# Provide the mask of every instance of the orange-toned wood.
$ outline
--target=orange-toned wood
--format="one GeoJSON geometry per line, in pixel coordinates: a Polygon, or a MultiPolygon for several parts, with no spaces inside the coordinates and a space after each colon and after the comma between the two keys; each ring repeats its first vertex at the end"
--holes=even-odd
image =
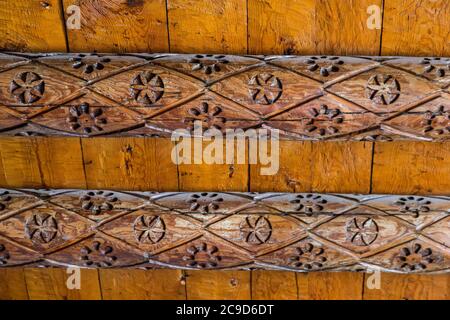
{"type": "Polygon", "coordinates": [[[66,46],[64,29],[62,15],[61,1],[57,0],[49,0],[45,1],[33,0],[21,0],[15,1],[1,0],[0,5],[0,49],[12,51],[24,51],[43,52],[47,51],[66,52],[66,46]]]}
{"type": "Polygon", "coordinates": [[[34,300],[97,300],[101,299],[101,293],[99,283],[97,270],[80,270],[80,289],[69,289],[67,285],[67,280],[69,276],[65,269],[27,268],[29,269],[24,269],[29,299],[34,300]]]}
{"type": "Polygon", "coordinates": [[[95,139],[82,139],[82,146],[87,185],[90,188],[100,188],[121,189],[125,186],[132,190],[148,190],[152,189],[160,191],[174,191],[178,189],[177,176],[177,167],[172,161],[170,155],[173,146],[169,139],[143,138],[97,138],[95,139]]]}
{"type": "Polygon", "coordinates": [[[364,288],[364,299],[367,300],[445,300],[450,300],[450,275],[435,275],[431,276],[423,275],[402,275],[381,273],[380,289],[372,289],[364,288]]]}
{"type": "Polygon", "coordinates": [[[247,14],[246,1],[236,0],[168,0],[168,18],[169,24],[170,46],[172,52],[191,52],[195,51],[203,53],[232,53],[247,54],[247,14]]]}
{"type": "Polygon", "coordinates": [[[297,282],[300,300],[362,300],[362,288],[364,275],[361,273],[308,273],[306,274],[297,274],[297,282]]]}
{"type": "Polygon", "coordinates": [[[246,271],[187,271],[186,274],[187,300],[209,299],[232,300],[243,300],[251,298],[251,289],[250,272],[246,271]]]}
{"type": "Polygon", "coordinates": [[[350,0],[346,1],[338,0],[325,1],[321,0],[295,0],[291,1],[265,0],[248,0],[249,53],[256,54],[356,54],[375,55],[379,53],[381,30],[372,30],[367,27],[367,20],[369,16],[367,12],[368,7],[372,5],[382,6],[382,0],[350,0]]]}
{"type": "MultiPolygon", "coordinates": [[[[63,0],[65,10],[74,4],[80,8],[81,16],[81,29],[67,29],[70,51],[75,52],[86,52],[90,51],[105,52],[165,52],[169,50],[167,29],[166,0],[138,1],[115,0],[109,1],[97,1],[63,0]]],[[[65,19],[69,16],[66,12],[65,19]]]]}
{"type": "Polygon", "coordinates": [[[450,20],[448,19],[450,14],[450,3],[445,0],[385,0],[383,30],[382,55],[408,55],[413,54],[419,56],[446,56],[450,55],[450,49],[448,37],[450,30],[450,20]]]}
{"type": "Polygon", "coordinates": [[[269,271],[257,270],[252,272],[252,300],[295,300],[298,296],[298,292],[296,278],[296,274],[291,272],[281,271],[269,271]]]}
{"type": "Polygon", "coordinates": [[[29,299],[25,280],[24,269],[19,268],[15,269],[0,269],[0,300],[27,300],[29,299]]]}
{"type": "Polygon", "coordinates": [[[376,143],[374,151],[373,169],[372,192],[377,193],[431,194],[440,195],[447,195],[450,191],[450,156],[450,144],[446,143],[438,143],[422,142],[410,143],[401,141],[389,143],[376,143]]]}
{"type": "Polygon", "coordinates": [[[181,300],[186,298],[186,287],[183,278],[182,271],[176,270],[125,270],[100,270],[100,280],[102,291],[102,296],[104,300],[133,300],[138,299],[153,300],[157,299],[162,300],[181,300]]]}

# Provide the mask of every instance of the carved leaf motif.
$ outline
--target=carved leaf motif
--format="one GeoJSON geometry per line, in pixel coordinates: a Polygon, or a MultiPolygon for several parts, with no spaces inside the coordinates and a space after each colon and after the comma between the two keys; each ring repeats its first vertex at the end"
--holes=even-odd
{"type": "Polygon", "coordinates": [[[249,93],[252,100],[256,103],[265,105],[269,105],[274,103],[281,97],[282,93],[282,84],[280,79],[275,76],[271,74],[265,73],[255,75],[250,79],[248,83],[249,89],[249,93]]]}
{"type": "Polygon", "coordinates": [[[164,236],[166,231],[166,227],[164,221],[161,217],[152,215],[142,215],[137,217],[134,223],[133,227],[135,234],[136,240],[141,243],[150,243],[155,244],[162,240],[164,236]]]}
{"type": "Polygon", "coordinates": [[[272,227],[270,221],[266,217],[262,216],[256,216],[258,217],[251,216],[247,216],[242,222],[240,226],[241,235],[244,240],[248,243],[257,245],[265,243],[270,239],[272,232],[272,227]]]}
{"type": "Polygon", "coordinates": [[[16,75],[15,79],[12,80],[10,86],[10,92],[20,103],[25,104],[31,104],[41,99],[45,91],[45,83],[43,79],[37,74],[33,72],[23,72],[16,75]]]}
{"type": "Polygon", "coordinates": [[[52,216],[48,214],[35,214],[25,223],[25,230],[27,235],[31,241],[45,244],[49,243],[54,240],[57,235],[58,231],[58,227],[56,219],[52,216]]]}

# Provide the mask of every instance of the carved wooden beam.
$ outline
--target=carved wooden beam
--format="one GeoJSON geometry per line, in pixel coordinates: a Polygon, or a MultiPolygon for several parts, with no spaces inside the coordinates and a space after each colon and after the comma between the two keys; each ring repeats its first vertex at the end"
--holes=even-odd
{"type": "Polygon", "coordinates": [[[245,269],[256,268],[300,271],[342,270],[355,271],[378,268],[385,271],[408,273],[431,273],[448,272],[450,265],[450,198],[391,195],[292,194],[286,193],[257,194],[253,193],[167,193],[72,190],[0,190],[0,263],[3,267],[16,266],[63,266],[74,265],[91,268],[116,267],[206,269],[245,269]]]}
{"type": "Polygon", "coordinates": [[[0,130],[2,135],[69,135],[82,136],[105,135],[169,136],[174,129],[181,128],[191,129],[195,120],[201,120],[205,129],[213,127],[223,130],[229,128],[259,128],[280,129],[283,138],[313,140],[391,140],[404,139],[434,141],[448,140],[450,136],[450,58],[343,57],[325,56],[250,56],[146,54],[124,55],[98,54],[51,54],[39,55],[6,53],[0,55],[0,130]]]}

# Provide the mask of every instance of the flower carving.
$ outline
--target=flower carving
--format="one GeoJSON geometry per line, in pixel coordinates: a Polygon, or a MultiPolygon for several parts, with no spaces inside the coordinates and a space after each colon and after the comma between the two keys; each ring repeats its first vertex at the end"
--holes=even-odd
{"type": "Polygon", "coordinates": [[[395,102],[399,98],[401,89],[400,84],[393,76],[389,75],[384,75],[378,74],[371,77],[368,81],[366,88],[366,96],[376,104],[389,105],[395,102]]]}
{"type": "Polygon", "coordinates": [[[199,70],[203,71],[207,75],[211,74],[215,72],[221,72],[221,64],[228,64],[229,62],[224,55],[217,55],[208,54],[204,55],[194,55],[196,56],[188,61],[192,66],[192,71],[196,71],[199,70]]]}
{"type": "Polygon", "coordinates": [[[435,257],[433,257],[433,252],[431,248],[422,248],[421,244],[416,243],[408,247],[403,247],[400,252],[395,258],[397,261],[397,265],[399,269],[406,271],[417,271],[426,269],[428,265],[435,261],[435,257]]]}
{"type": "Polygon", "coordinates": [[[52,216],[48,214],[35,214],[27,220],[25,226],[25,230],[28,237],[34,242],[45,244],[49,243],[54,240],[57,235],[58,231],[58,227],[56,219],[52,216]]]}
{"type": "Polygon", "coordinates": [[[298,268],[302,268],[308,270],[315,269],[319,269],[323,267],[323,264],[328,260],[324,254],[325,250],[321,247],[315,247],[312,243],[308,243],[303,246],[295,248],[296,254],[290,257],[289,256],[289,261],[294,267],[298,268]]]}
{"type": "Polygon", "coordinates": [[[112,61],[110,60],[112,59],[105,57],[101,57],[97,54],[78,54],[76,57],[70,58],[70,61],[74,62],[71,66],[75,69],[83,69],[83,73],[88,74],[90,74],[96,70],[103,70],[106,64],[112,61]]]}
{"type": "Polygon", "coordinates": [[[192,194],[187,201],[190,205],[190,211],[199,211],[202,213],[209,213],[219,209],[219,203],[223,202],[223,198],[219,194],[215,193],[201,193],[197,194],[192,194]]]}
{"type": "Polygon", "coordinates": [[[374,242],[377,238],[378,234],[378,226],[375,220],[371,218],[361,217],[356,217],[350,220],[349,220],[346,226],[347,240],[354,244],[358,246],[368,246],[374,242]]]}
{"type": "Polygon", "coordinates": [[[216,267],[221,260],[221,256],[219,256],[219,249],[215,246],[211,246],[205,243],[199,243],[201,244],[191,246],[187,248],[187,254],[182,258],[186,263],[187,266],[191,267],[195,267],[203,269],[204,268],[212,268],[216,267]]]}
{"type": "Polygon", "coordinates": [[[428,200],[422,197],[409,196],[407,197],[400,197],[395,203],[400,209],[401,212],[406,213],[411,213],[415,218],[419,218],[420,213],[430,212],[430,207],[431,201],[428,200]]]}
{"type": "Polygon", "coordinates": [[[80,259],[83,261],[85,266],[105,267],[109,267],[113,265],[116,261],[117,257],[113,255],[113,248],[110,246],[103,243],[103,244],[98,241],[93,241],[91,247],[85,245],[80,251],[81,255],[80,259]]]}
{"type": "Polygon", "coordinates": [[[314,108],[310,109],[311,118],[307,119],[306,126],[306,132],[317,132],[321,136],[328,134],[335,134],[339,132],[339,125],[343,123],[344,117],[341,113],[339,109],[331,109],[326,105],[321,105],[320,109],[314,108]]]}
{"type": "Polygon", "coordinates": [[[89,134],[95,131],[99,132],[103,130],[102,126],[107,123],[107,119],[103,116],[103,112],[101,108],[91,108],[88,103],[83,103],[78,106],[70,107],[68,112],[69,114],[66,120],[70,127],[74,131],[78,131],[80,130],[87,134],[89,134]]]}
{"type": "Polygon", "coordinates": [[[105,211],[113,210],[114,204],[119,199],[112,192],[96,191],[90,191],[81,197],[81,205],[82,209],[89,211],[94,215],[98,215],[105,211]]]}
{"type": "Polygon", "coordinates": [[[226,123],[226,119],[219,115],[223,112],[221,106],[215,106],[212,110],[207,102],[203,102],[200,107],[190,108],[188,112],[192,117],[187,117],[183,120],[188,126],[189,130],[193,131],[195,126],[196,121],[201,122],[202,128],[206,130],[207,129],[213,128],[218,130],[222,130],[225,123],[226,123]]]}
{"type": "Polygon", "coordinates": [[[433,133],[439,135],[446,133],[450,133],[450,112],[442,105],[437,108],[437,111],[427,111],[424,117],[423,126],[424,124],[424,133],[433,133]]]}
{"type": "Polygon", "coordinates": [[[137,102],[142,103],[146,105],[150,105],[155,103],[163,97],[164,91],[164,84],[162,78],[158,75],[148,71],[143,71],[136,75],[132,80],[130,86],[130,93],[132,98],[137,102]]]}
{"type": "Polygon", "coordinates": [[[16,75],[14,79],[10,82],[10,92],[20,103],[25,104],[30,104],[36,102],[41,99],[45,91],[45,83],[43,79],[37,74],[33,72],[23,72],[16,75]]]}
{"type": "Polygon", "coordinates": [[[317,57],[313,56],[306,60],[306,62],[309,66],[308,65],[308,70],[312,72],[319,72],[322,77],[328,77],[332,73],[337,72],[340,70],[339,66],[344,64],[344,61],[337,57],[331,57],[325,56],[317,57]]]}
{"type": "Polygon", "coordinates": [[[257,104],[269,105],[274,103],[281,97],[282,93],[282,84],[280,79],[275,76],[271,74],[266,73],[262,73],[253,76],[248,82],[250,98],[257,104]]]}
{"type": "Polygon", "coordinates": [[[294,199],[290,200],[290,203],[296,205],[294,209],[296,211],[306,213],[307,215],[311,215],[316,212],[320,212],[324,210],[324,206],[328,202],[322,196],[313,194],[308,194],[304,195],[296,195],[294,199]]]}
{"type": "Polygon", "coordinates": [[[157,243],[162,240],[164,236],[166,231],[166,227],[164,221],[161,217],[152,215],[142,215],[137,217],[133,225],[133,228],[135,235],[136,240],[141,243],[149,243],[153,244],[157,243]]]}
{"type": "Polygon", "coordinates": [[[435,77],[441,78],[445,77],[449,72],[450,74],[450,59],[448,58],[444,59],[439,57],[434,57],[436,58],[424,58],[421,62],[422,65],[424,65],[424,73],[428,74],[433,73],[437,76],[435,77]]]}
{"type": "Polygon", "coordinates": [[[11,195],[10,197],[10,192],[6,190],[7,191],[3,191],[0,195],[0,212],[6,209],[8,204],[12,199],[11,195]]]}
{"type": "Polygon", "coordinates": [[[272,227],[270,222],[267,217],[261,216],[256,217],[252,216],[248,216],[241,222],[240,227],[241,237],[248,243],[257,245],[265,243],[270,239],[272,232],[272,227]]]}
{"type": "Polygon", "coordinates": [[[10,259],[10,255],[5,246],[6,245],[0,244],[0,265],[5,265],[7,264],[9,259],[10,259]]]}

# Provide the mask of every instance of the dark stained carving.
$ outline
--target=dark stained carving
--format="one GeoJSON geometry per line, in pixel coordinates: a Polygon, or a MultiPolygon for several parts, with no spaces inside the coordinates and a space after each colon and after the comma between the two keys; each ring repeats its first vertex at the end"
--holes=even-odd
{"type": "Polygon", "coordinates": [[[141,243],[153,243],[151,244],[157,243],[162,240],[164,236],[166,231],[166,227],[164,221],[161,217],[157,216],[149,215],[140,215],[135,221],[133,225],[133,229],[135,234],[136,240],[141,243]]]}
{"type": "Polygon", "coordinates": [[[22,72],[15,77],[11,82],[10,87],[10,91],[13,96],[22,104],[31,104],[40,100],[43,95],[45,91],[45,83],[43,79],[37,74],[33,72],[22,72]]]}
{"type": "Polygon", "coordinates": [[[58,230],[57,222],[55,218],[48,214],[35,214],[25,223],[26,232],[27,236],[34,242],[45,244],[49,243],[57,236],[58,230]]]}

